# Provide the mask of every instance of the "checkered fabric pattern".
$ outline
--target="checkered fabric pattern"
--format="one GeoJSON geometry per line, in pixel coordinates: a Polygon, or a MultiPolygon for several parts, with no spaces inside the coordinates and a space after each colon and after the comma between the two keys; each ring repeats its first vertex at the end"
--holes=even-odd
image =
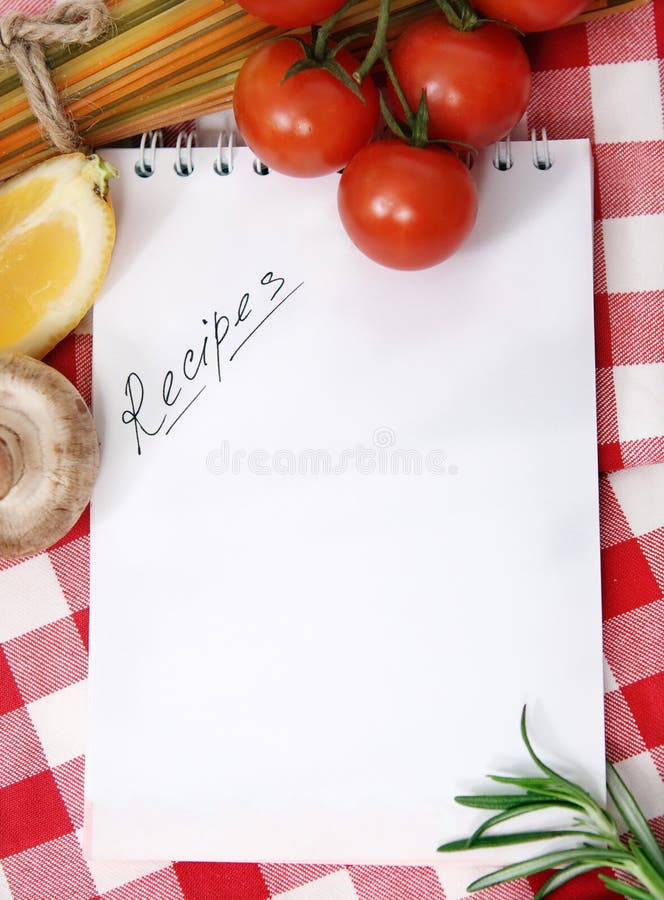
{"type": "MultiPolygon", "coordinates": [[[[592,137],[596,164],[596,309],[600,471],[601,500],[607,753],[639,800],[661,843],[664,839],[664,129],[662,106],[664,70],[664,0],[655,0],[638,10],[526,40],[534,67],[533,96],[524,125],[546,129],[550,138],[592,137]]],[[[475,873],[440,864],[437,868],[187,863],[183,862],[95,863],[84,861],[81,846],[85,736],[89,547],[89,520],[86,513],[67,537],[47,553],[14,563],[0,563],[0,900],[269,900],[458,900],[475,873]]],[[[65,373],[90,401],[92,340],[84,327],[58,347],[48,360],[65,373]]],[[[564,900],[595,900],[612,897],[592,873],[568,885],[557,895],[564,900]]],[[[488,900],[531,900],[543,876],[473,895],[488,900]]],[[[11,7],[33,12],[44,6],[46,0],[26,0],[23,4],[0,0],[0,14],[11,7]]]]}
{"type": "Polygon", "coordinates": [[[528,128],[545,128],[551,138],[591,137],[594,145],[595,173],[595,275],[599,452],[600,470],[607,472],[664,461],[664,250],[664,125],[662,117],[662,80],[664,76],[664,4],[657,0],[632,12],[528,38],[528,47],[534,71],[532,100],[527,113],[528,128]]]}

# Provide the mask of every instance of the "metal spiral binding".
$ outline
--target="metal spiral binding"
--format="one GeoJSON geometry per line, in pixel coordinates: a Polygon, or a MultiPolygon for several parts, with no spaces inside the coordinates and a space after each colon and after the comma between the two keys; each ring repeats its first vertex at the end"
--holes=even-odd
{"type": "MultiPolygon", "coordinates": [[[[234,168],[233,154],[235,137],[232,128],[228,134],[228,139],[224,130],[220,132],[217,143],[217,154],[213,164],[213,168],[216,174],[224,176],[232,173],[234,168]]],[[[261,160],[256,157],[253,162],[253,169],[256,174],[263,176],[270,174],[270,170],[261,160]]]]}
{"type": "MultiPolygon", "coordinates": [[[[163,134],[160,130],[142,133],[139,151],[139,158],[134,166],[135,174],[143,178],[151,177],[155,171],[157,147],[163,147],[163,134]]],[[[176,157],[173,168],[178,177],[187,177],[193,174],[195,168],[193,147],[195,143],[195,134],[179,131],[176,141],[176,157]]],[[[217,175],[224,176],[231,174],[234,169],[234,156],[235,136],[231,129],[227,134],[224,130],[219,133],[216,157],[213,163],[213,170],[217,175]]],[[[260,159],[254,158],[253,171],[260,176],[268,175],[271,171],[260,159]]]]}
{"type": "Polygon", "coordinates": [[[135,172],[139,177],[144,178],[150,177],[154,174],[155,168],[156,150],[157,146],[163,147],[163,134],[161,130],[142,133],[139,154],[139,158],[134,167],[135,172]]]}
{"type": "Polygon", "coordinates": [[[493,166],[500,171],[506,171],[512,168],[513,162],[511,147],[511,139],[509,134],[501,141],[496,142],[493,162],[493,166]]]}
{"type": "MultiPolygon", "coordinates": [[[[163,147],[163,134],[161,130],[142,133],[139,151],[139,158],[134,167],[136,175],[142,178],[149,178],[155,173],[156,153],[157,147],[163,147]]],[[[193,147],[195,140],[195,134],[180,131],[177,136],[174,169],[179,177],[189,177],[194,171],[193,147]]],[[[224,176],[231,174],[234,168],[233,152],[234,148],[234,134],[231,129],[226,138],[226,132],[221,131],[217,142],[217,154],[213,164],[213,169],[217,175],[224,176]]],[[[538,170],[549,170],[553,164],[547,133],[543,127],[539,140],[535,128],[531,132],[532,162],[538,170]]],[[[502,140],[496,142],[492,164],[498,171],[509,171],[513,165],[510,134],[502,140]]],[[[260,176],[268,175],[271,171],[257,156],[253,163],[253,171],[260,176]]],[[[471,169],[472,161],[469,153],[465,162],[471,169]]]]}
{"type": "Polygon", "coordinates": [[[221,130],[217,143],[217,153],[216,158],[213,164],[213,168],[217,175],[225,176],[231,174],[233,170],[233,158],[234,134],[232,130],[229,133],[227,142],[225,132],[221,130]]]}
{"type": "Polygon", "coordinates": [[[548,141],[546,129],[542,128],[541,139],[538,141],[535,128],[531,132],[531,138],[533,165],[538,169],[543,170],[547,170],[551,168],[553,164],[548,141]]]}
{"type": "Polygon", "coordinates": [[[188,133],[181,131],[177,134],[176,147],[176,159],[174,165],[174,169],[177,175],[181,177],[188,177],[194,172],[193,151],[193,145],[195,137],[193,132],[188,133]],[[183,146],[185,146],[186,156],[183,160],[183,146]]]}
{"type": "MultiPolygon", "coordinates": [[[[546,130],[544,127],[538,140],[536,129],[531,130],[532,161],[535,168],[542,170],[548,170],[554,165],[546,130]]],[[[513,161],[510,135],[507,135],[503,140],[496,142],[492,164],[498,171],[509,171],[513,165],[513,161]]]]}

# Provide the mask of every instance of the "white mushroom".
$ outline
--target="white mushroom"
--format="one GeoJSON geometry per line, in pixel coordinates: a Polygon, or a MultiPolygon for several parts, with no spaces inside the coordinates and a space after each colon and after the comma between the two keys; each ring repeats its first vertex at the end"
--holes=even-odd
{"type": "Polygon", "coordinates": [[[30,357],[13,354],[0,354],[0,558],[13,559],[46,549],[66,534],[75,523],[88,503],[99,465],[99,445],[93,421],[85,401],[69,381],[55,369],[30,357]]]}

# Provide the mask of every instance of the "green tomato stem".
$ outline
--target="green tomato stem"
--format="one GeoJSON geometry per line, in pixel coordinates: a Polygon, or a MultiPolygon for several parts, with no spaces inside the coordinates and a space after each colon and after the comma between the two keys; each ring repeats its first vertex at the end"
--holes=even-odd
{"type": "Polygon", "coordinates": [[[415,124],[415,116],[411,109],[404,92],[399,82],[387,52],[383,52],[381,57],[390,82],[403,108],[407,123],[412,132],[415,124]]]}
{"type": "Polygon", "coordinates": [[[436,0],[436,3],[444,14],[449,24],[454,27],[460,30],[461,28],[461,20],[455,10],[447,0],[436,0]]]}
{"type": "Polygon", "coordinates": [[[386,52],[386,39],[390,16],[390,0],[380,0],[379,10],[374,39],[363,61],[353,75],[353,79],[361,85],[364,79],[379,58],[383,57],[386,52]]]}
{"type": "Polygon", "coordinates": [[[341,17],[345,12],[360,0],[346,0],[339,10],[327,19],[320,27],[317,33],[315,43],[313,48],[314,58],[318,61],[323,61],[327,52],[327,45],[332,31],[341,17]]]}
{"type": "Polygon", "coordinates": [[[458,30],[463,31],[470,31],[477,27],[480,20],[471,5],[465,0],[436,0],[437,4],[445,15],[449,24],[458,30]]]}
{"type": "Polygon", "coordinates": [[[313,24],[310,26],[311,40],[311,47],[312,49],[316,47],[318,35],[320,30],[320,24],[313,24]]]}

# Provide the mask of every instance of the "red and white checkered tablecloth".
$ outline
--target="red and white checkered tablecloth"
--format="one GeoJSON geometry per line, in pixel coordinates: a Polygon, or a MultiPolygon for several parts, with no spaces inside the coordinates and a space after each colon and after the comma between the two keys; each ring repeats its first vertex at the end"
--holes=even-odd
{"type": "MultiPolygon", "coordinates": [[[[527,127],[546,128],[551,138],[591,137],[596,164],[595,279],[600,488],[601,499],[607,754],[638,798],[660,841],[664,843],[664,132],[662,93],[664,78],[664,0],[655,0],[634,11],[526,39],[534,68],[533,94],[527,117],[527,127]]],[[[14,563],[0,563],[0,900],[269,900],[452,900],[467,876],[441,865],[435,868],[188,863],[184,862],[88,863],[81,850],[87,653],[89,520],[87,512],[69,535],[47,553],[14,563]]],[[[55,350],[48,360],[71,378],[89,401],[91,381],[91,337],[82,329],[55,350]]],[[[544,875],[475,895],[489,900],[531,900],[544,875]]],[[[563,888],[558,896],[572,900],[612,897],[592,873],[563,888]]],[[[13,7],[35,12],[48,0],[0,0],[0,14],[13,7]]]]}

